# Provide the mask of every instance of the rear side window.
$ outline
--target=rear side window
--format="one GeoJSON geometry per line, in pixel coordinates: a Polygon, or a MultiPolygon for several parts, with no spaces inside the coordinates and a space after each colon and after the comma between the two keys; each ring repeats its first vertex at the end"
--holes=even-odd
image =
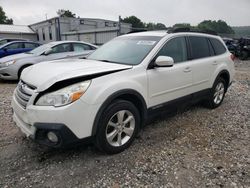
{"type": "Polygon", "coordinates": [[[205,37],[201,37],[191,36],[189,38],[192,54],[192,59],[196,59],[208,57],[210,56],[210,52],[208,42],[206,38],[205,37]]]}
{"type": "Polygon", "coordinates": [[[37,47],[38,45],[34,43],[24,43],[26,49],[27,48],[33,49],[37,47]]]}
{"type": "Polygon", "coordinates": [[[172,39],[165,44],[159,52],[156,57],[156,58],[160,56],[168,56],[173,58],[175,63],[184,62],[182,61],[187,61],[187,54],[186,41],[184,37],[179,37],[172,39]]]}
{"type": "Polygon", "coordinates": [[[209,38],[210,41],[212,45],[216,55],[218,55],[222,54],[226,52],[226,49],[222,43],[218,40],[213,38],[209,38]]]}
{"type": "Polygon", "coordinates": [[[5,47],[7,49],[18,49],[23,48],[23,43],[14,43],[12,44],[11,44],[5,47]]]}

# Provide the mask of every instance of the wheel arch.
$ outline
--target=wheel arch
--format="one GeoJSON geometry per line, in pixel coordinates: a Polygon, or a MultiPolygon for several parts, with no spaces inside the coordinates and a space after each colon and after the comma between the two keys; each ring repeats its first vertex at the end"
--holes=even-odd
{"type": "Polygon", "coordinates": [[[120,99],[129,101],[133,103],[139,111],[141,118],[141,127],[143,126],[147,117],[147,106],[145,101],[142,95],[138,92],[132,89],[125,89],[116,92],[109,96],[101,106],[98,111],[95,118],[93,126],[91,135],[93,136],[96,134],[98,126],[98,123],[100,119],[102,114],[107,107],[115,100],[119,100],[120,99]]]}
{"type": "Polygon", "coordinates": [[[228,88],[230,83],[230,73],[226,70],[222,70],[222,72],[221,70],[215,79],[214,82],[219,78],[223,78],[225,80],[226,84],[226,92],[228,88]]]}

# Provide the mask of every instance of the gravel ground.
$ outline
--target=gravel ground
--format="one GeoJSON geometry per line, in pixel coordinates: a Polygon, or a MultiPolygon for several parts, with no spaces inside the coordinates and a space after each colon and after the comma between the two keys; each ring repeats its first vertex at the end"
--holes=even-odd
{"type": "Polygon", "coordinates": [[[99,152],[91,146],[79,146],[65,150],[55,150],[40,146],[25,138],[14,125],[10,106],[11,95],[17,83],[1,82],[0,86],[0,187],[115,187],[169,187],[250,187],[250,65],[250,61],[238,62],[236,64],[236,81],[232,86],[227,94],[222,106],[214,110],[209,110],[198,105],[190,108],[189,110],[171,117],[159,120],[145,127],[140,135],[129,149],[117,155],[105,155],[99,152]]]}

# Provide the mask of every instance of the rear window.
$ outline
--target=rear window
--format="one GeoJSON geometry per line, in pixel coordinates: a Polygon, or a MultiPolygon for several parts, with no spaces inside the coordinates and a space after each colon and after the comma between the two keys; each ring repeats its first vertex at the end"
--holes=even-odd
{"type": "Polygon", "coordinates": [[[192,51],[192,59],[196,59],[208,57],[210,56],[210,52],[207,39],[204,37],[202,37],[190,36],[189,39],[192,51]]]}
{"type": "Polygon", "coordinates": [[[218,40],[213,38],[209,38],[210,41],[212,45],[216,55],[218,55],[222,54],[226,52],[226,49],[222,43],[218,40]]]}

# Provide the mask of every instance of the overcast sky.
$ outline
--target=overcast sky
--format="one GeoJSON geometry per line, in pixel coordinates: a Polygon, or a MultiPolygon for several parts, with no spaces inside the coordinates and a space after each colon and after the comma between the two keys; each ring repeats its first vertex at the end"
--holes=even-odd
{"type": "Polygon", "coordinates": [[[221,19],[225,21],[232,26],[243,26],[250,25],[250,0],[0,0],[0,6],[2,6],[8,17],[12,18],[14,20],[14,24],[26,25],[41,21],[45,19],[45,15],[46,13],[48,18],[56,16],[56,11],[59,9],[68,9],[75,13],[78,16],[83,17],[101,18],[105,19],[118,20],[120,14],[123,18],[127,16],[134,15],[141,19],[144,22],[159,22],[163,23],[167,26],[171,26],[176,23],[189,23],[195,25],[206,19],[216,20],[221,19]]]}

